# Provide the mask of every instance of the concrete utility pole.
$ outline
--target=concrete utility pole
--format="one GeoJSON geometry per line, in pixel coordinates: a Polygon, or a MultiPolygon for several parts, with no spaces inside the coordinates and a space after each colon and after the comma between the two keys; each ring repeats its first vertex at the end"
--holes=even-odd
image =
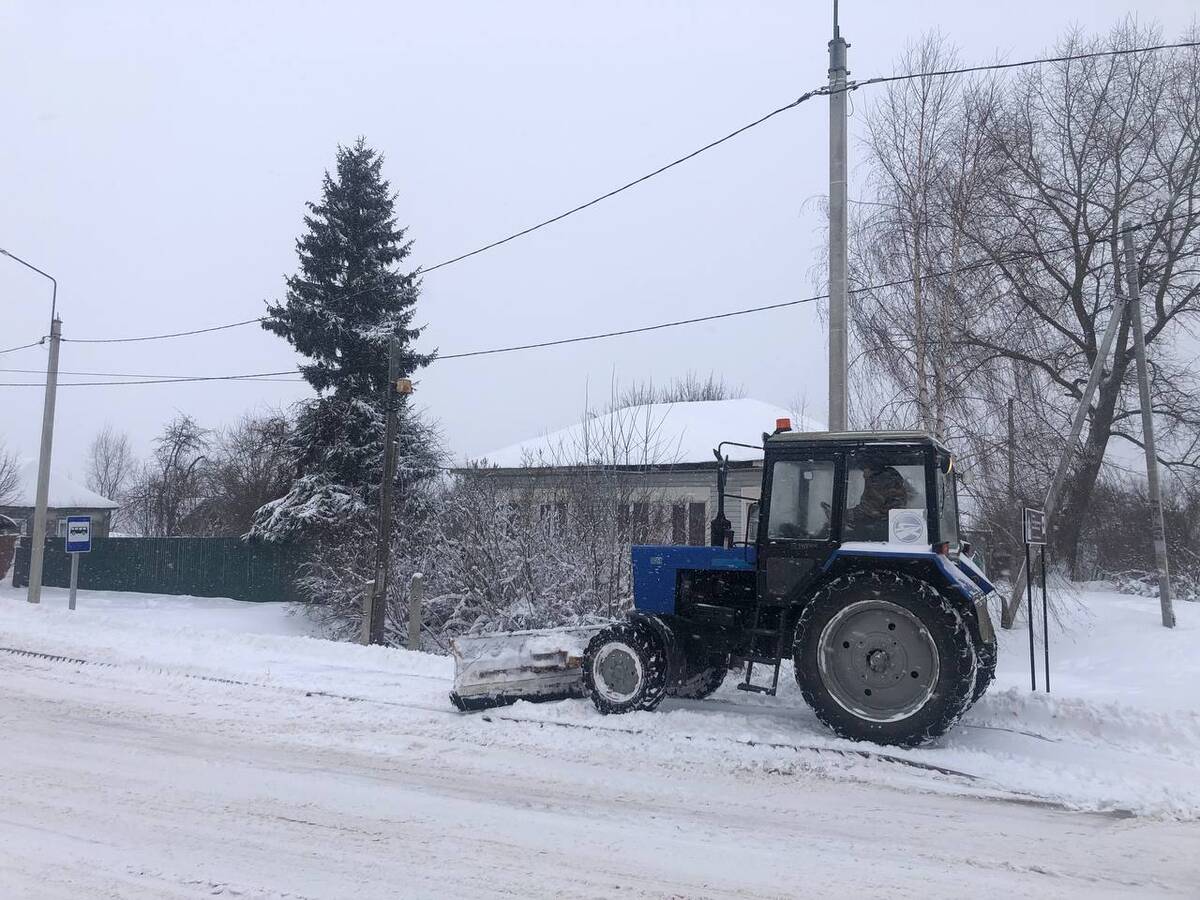
{"type": "Polygon", "coordinates": [[[398,414],[402,396],[412,392],[411,380],[400,378],[400,360],[401,346],[398,338],[393,338],[390,345],[388,382],[385,394],[386,416],[384,459],[377,541],[376,569],[373,587],[370,596],[369,643],[383,643],[385,635],[385,620],[391,537],[392,505],[397,457],[398,414]]]}
{"type": "Polygon", "coordinates": [[[51,332],[43,417],[31,552],[30,573],[27,598],[29,603],[39,603],[42,583],[48,493],[58,368],[59,351],[61,336],[61,322],[57,316],[57,281],[53,276],[0,246],[0,254],[49,280],[52,286],[51,332]]]}
{"type": "Polygon", "coordinates": [[[1147,473],[1162,622],[1164,627],[1173,628],[1176,623],[1171,593],[1159,472],[1153,424],[1153,415],[1140,296],[1140,276],[1131,232],[1127,231],[1123,238],[1129,301],[1131,305],[1135,357],[1137,365],[1147,473]]]}
{"type": "Polygon", "coordinates": [[[46,382],[33,528],[31,539],[31,557],[27,598],[30,603],[40,603],[43,572],[48,498],[59,357],[61,337],[61,320],[55,316],[52,320],[46,382]]]}
{"type": "MultiPolygon", "coordinates": [[[[1118,288],[1110,319],[1093,363],[1089,377],[1073,419],[1065,447],[1043,505],[1048,532],[1052,532],[1051,523],[1055,516],[1057,502],[1074,456],[1075,448],[1090,410],[1092,400],[1100,381],[1117,331],[1124,315],[1126,301],[1122,292],[1118,288]]],[[[1002,628],[1012,628],[1025,591],[1025,580],[1029,574],[1024,565],[1013,582],[1009,601],[1003,608],[1001,620],[1002,628]]]]}
{"type": "Polygon", "coordinates": [[[847,257],[847,76],[847,43],[841,36],[838,18],[838,1],[834,0],[833,38],[829,43],[830,136],[829,153],[829,396],[828,428],[832,432],[847,431],[848,407],[847,392],[848,370],[847,301],[848,264],[847,257]]]}

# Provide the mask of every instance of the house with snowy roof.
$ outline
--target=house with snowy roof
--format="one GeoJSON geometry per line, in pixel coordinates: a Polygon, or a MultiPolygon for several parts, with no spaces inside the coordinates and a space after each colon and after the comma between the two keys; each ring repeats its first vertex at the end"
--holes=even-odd
{"type": "MultiPolygon", "coordinates": [[[[791,419],[794,430],[824,430],[824,426],[798,416],[779,406],[753,399],[735,399],[645,404],[585,416],[579,423],[481,455],[458,472],[482,471],[516,491],[534,489],[554,496],[562,486],[603,472],[618,475],[625,487],[614,515],[629,528],[630,540],[668,540],[674,544],[701,545],[709,544],[709,525],[717,510],[716,461],[714,450],[725,441],[722,452],[729,460],[725,513],[732,524],[735,542],[755,533],[762,472],[762,435],[773,431],[779,418],[791,419]],[[652,521],[662,524],[646,535],[652,521]]],[[[549,509],[548,513],[561,515],[566,511],[549,509]]]]}
{"type": "MultiPolygon", "coordinates": [[[[47,510],[47,536],[65,536],[67,516],[88,515],[92,518],[92,537],[108,537],[112,518],[120,504],[72,480],[52,466],[50,474],[47,510]]],[[[16,486],[7,496],[0,498],[4,505],[0,505],[0,516],[7,516],[16,522],[21,535],[32,535],[38,471],[38,461],[27,460],[18,464],[16,486]]]]}

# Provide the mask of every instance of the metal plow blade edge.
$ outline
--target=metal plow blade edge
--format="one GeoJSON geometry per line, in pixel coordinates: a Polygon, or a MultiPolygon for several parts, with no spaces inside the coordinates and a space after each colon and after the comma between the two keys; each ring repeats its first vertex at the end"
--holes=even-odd
{"type": "Polygon", "coordinates": [[[455,660],[455,680],[450,699],[458,709],[465,711],[479,710],[511,704],[519,700],[538,702],[582,697],[582,658],[588,643],[604,626],[596,625],[570,628],[536,630],[458,637],[451,642],[451,650],[455,660]]]}

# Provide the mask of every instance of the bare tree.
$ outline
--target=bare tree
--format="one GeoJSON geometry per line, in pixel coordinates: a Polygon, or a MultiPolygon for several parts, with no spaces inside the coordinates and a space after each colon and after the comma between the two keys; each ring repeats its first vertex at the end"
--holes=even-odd
{"type": "Polygon", "coordinates": [[[19,483],[19,468],[17,458],[0,443],[0,506],[9,505],[13,499],[19,483]]]}
{"type": "Polygon", "coordinates": [[[239,536],[248,532],[252,526],[255,512],[265,504],[287,493],[294,474],[294,463],[289,442],[292,436],[292,424],[283,412],[271,412],[261,415],[245,415],[234,425],[218,432],[210,438],[210,448],[205,458],[197,467],[199,497],[195,506],[186,514],[183,526],[190,534],[239,536]]]}
{"type": "Polygon", "coordinates": [[[724,377],[713,372],[704,376],[689,370],[684,376],[678,377],[662,385],[657,385],[652,381],[640,382],[619,390],[614,389],[611,408],[615,409],[665,403],[716,401],[743,398],[746,390],[742,386],[729,384],[724,377]]]}
{"type": "Polygon", "coordinates": [[[127,434],[118,431],[106,423],[93,440],[89,448],[86,481],[88,487],[105,497],[121,504],[111,525],[115,529],[120,528],[118,524],[124,516],[124,505],[126,492],[137,472],[137,462],[133,454],[127,434]]]}
{"type": "MultiPolygon", "coordinates": [[[[860,296],[861,326],[856,333],[865,366],[890,382],[870,404],[872,415],[924,424],[965,447],[990,494],[1002,496],[1006,400],[1018,397],[1022,493],[1040,495],[1063,445],[1064,426],[1078,400],[1123,277],[1117,243],[1122,228],[1137,224],[1143,293],[1152,299],[1147,334],[1154,374],[1154,409],[1168,465],[1200,467],[1200,402],[1190,364],[1179,342],[1200,305],[1200,55],[1193,49],[1068,61],[1029,70],[1007,82],[958,82],[948,96],[915,78],[871,110],[869,150],[878,205],[856,222],[856,277],[866,283],[895,280],[898,284],[860,296]],[[922,140],[919,126],[931,96],[937,100],[941,142],[922,140]],[[926,386],[925,356],[934,361],[932,398],[926,386]],[[939,296],[928,328],[931,286],[939,296]],[[896,251],[920,245],[922,253],[896,251]]],[[[1138,401],[1132,382],[1133,354],[1128,320],[1118,332],[1116,355],[1101,384],[1077,465],[1067,486],[1055,536],[1061,553],[1077,562],[1080,536],[1109,441],[1115,436],[1137,444],[1138,401]]],[[[1071,31],[1055,49],[1063,56],[1156,43],[1160,35],[1129,20],[1099,40],[1071,31]]],[[[941,40],[934,35],[903,62],[911,69],[946,58],[941,40]]]]}
{"type": "Polygon", "coordinates": [[[197,468],[205,460],[210,444],[210,432],[200,427],[192,417],[181,413],[168,423],[156,440],[154,454],[134,480],[127,494],[130,518],[141,533],[152,536],[176,536],[182,534],[185,519],[202,500],[202,480],[197,468]]]}

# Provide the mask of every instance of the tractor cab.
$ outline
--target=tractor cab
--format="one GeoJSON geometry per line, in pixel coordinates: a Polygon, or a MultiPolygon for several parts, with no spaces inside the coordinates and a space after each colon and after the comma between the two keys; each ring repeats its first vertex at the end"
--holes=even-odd
{"type": "Polygon", "coordinates": [[[871,554],[937,554],[958,557],[958,516],[953,458],[947,447],[923,432],[797,433],[781,430],[764,441],[764,476],[755,543],[762,595],[786,603],[840,559],[871,554]]]}

